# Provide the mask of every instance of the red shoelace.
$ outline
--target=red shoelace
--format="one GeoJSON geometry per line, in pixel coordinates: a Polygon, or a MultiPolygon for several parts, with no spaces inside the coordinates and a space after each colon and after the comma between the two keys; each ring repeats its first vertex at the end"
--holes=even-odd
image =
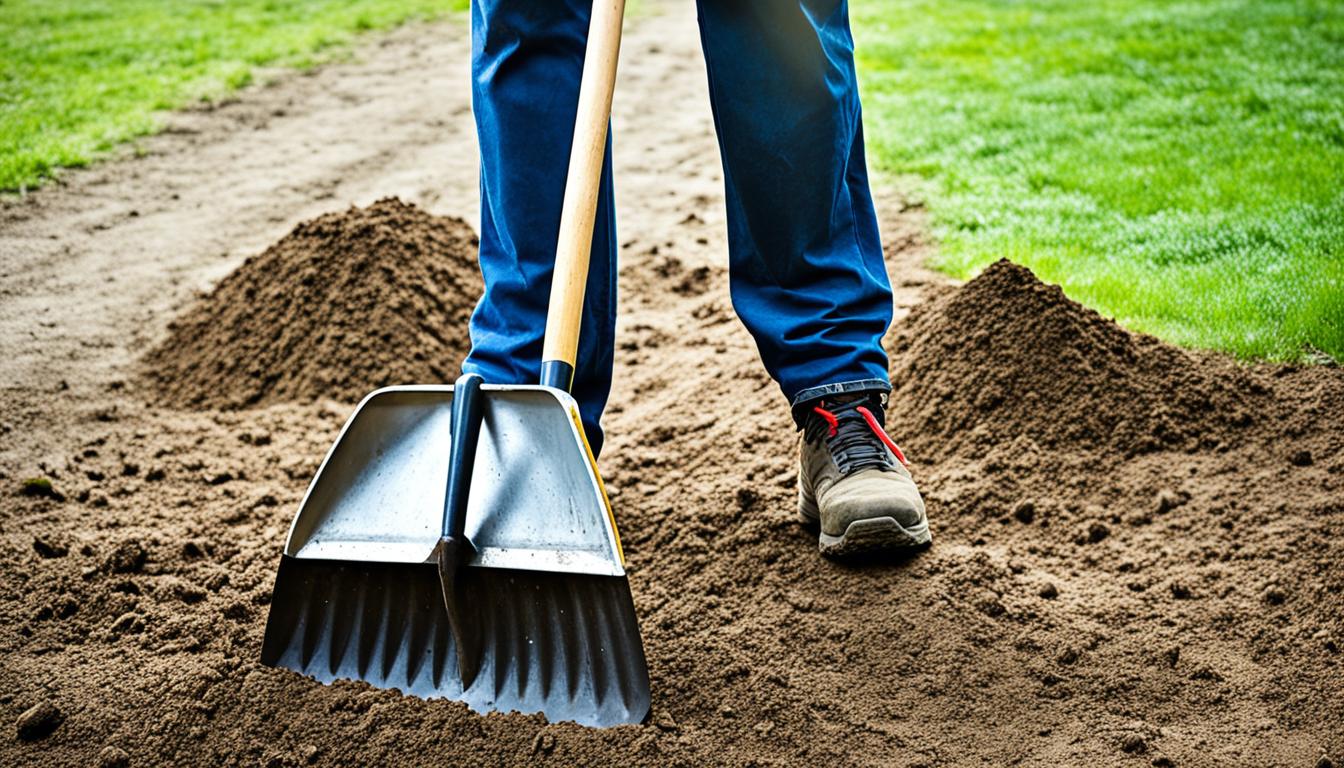
{"type": "MultiPolygon", "coordinates": [[[[855,410],[862,415],[868,425],[875,434],[892,452],[903,466],[908,466],[908,462],[901,449],[886,433],[870,410],[863,406],[859,406],[855,410]]],[[[833,438],[838,432],[838,418],[831,412],[818,406],[814,406],[813,410],[825,420],[828,426],[829,434],[833,438]]]]}

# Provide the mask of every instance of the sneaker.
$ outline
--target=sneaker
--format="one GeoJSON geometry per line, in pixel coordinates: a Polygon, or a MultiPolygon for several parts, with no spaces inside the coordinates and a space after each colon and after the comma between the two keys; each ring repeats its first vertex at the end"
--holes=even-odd
{"type": "Polygon", "coordinates": [[[819,528],[819,551],[824,555],[838,557],[929,545],[931,538],[923,500],[907,468],[904,455],[883,429],[883,409],[880,395],[868,393],[821,400],[808,412],[800,448],[799,513],[802,523],[819,528]]]}

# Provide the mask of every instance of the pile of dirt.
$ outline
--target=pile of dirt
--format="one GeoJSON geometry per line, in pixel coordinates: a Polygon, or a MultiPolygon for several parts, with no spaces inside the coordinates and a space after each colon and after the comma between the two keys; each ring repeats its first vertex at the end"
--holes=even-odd
{"type": "MultiPolygon", "coordinates": [[[[707,292],[643,312],[622,339],[603,464],[619,519],[653,684],[653,710],[648,724],[599,731],[517,714],[475,715],[458,703],[413,698],[349,681],[327,686],[258,663],[280,544],[302,491],[346,413],[323,403],[200,413],[126,407],[82,429],[68,452],[6,473],[42,471],[59,494],[1,494],[0,653],[6,658],[0,707],[17,734],[0,741],[0,762],[83,764],[235,763],[261,765],[459,763],[589,765],[960,765],[964,764],[1305,765],[1344,751],[1344,705],[1339,683],[1344,624],[1340,491],[1344,468],[1344,378],[1337,369],[1244,366],[1137,337],[1079,307],[1020,268],[1000,263],[962,288],[937,288],[893,331],[896,392],[889,427],[906,444],[929,507],[935,545],[916,557],[841,565],[817,557],[815,536],[793,522],[796,436],[786,408],[733,409],[748,389],[762,403],[777,395],[741,325],[727,321],[726,276],[711,272],[707,292]],[[680,366],[672,379],[648,355],[680,366]],[[1131,456],[1112,448],[1145,445],[1131,456]]],[[[371,211],[320,218],[266,253],[276,261],[296,247],[371,211]]],[[[341,346],[314,346],[310,370],[334,370],[341,346]]],[[[653,270],[635,270],[636,290],[664,295],[653,270]]],[[[426,355],[443,342],[412,335],[403,350],[426,355]]],[[[397,203],[382,203],[397,217],[430,220],[397,203]]],[[[260,377],[284,372],[256,363],[260,377]]]]}
{"type": "MultiPolygon", "coordinates": [[[[79,411],[22,430],[48,441],[44,450],[0,466],[0,659],[0,713],[12,730],[0,743],[0,764],[236,764],[278,766],[369,764],[670,765],[1330,765],[1344,753],[1344,571],[1344,429],[1344,377],[1339,369],[1241,365],[1217,355],[1181,351],[1103,320],[1006,262],[958,289],[927,284],[889,338],[895,389],[887,426],[906,448],[928,505],[935,544],[917,555],[854,564],[819,559],[815,534],[796,524],[796,430],[742,325],[733,322],[723,270],[706,269],[694,292],[675,289],[695,265],[637,253],[621,277],[627,296],[659,298],[626,308],[601,463],[618,517],[654,692],[649,723],[600,731],[516,714],[475,715],[460,703],[419,699],[345,680],[330,686],[258,663],[279,553],[298,501],[349,408],[322,402],[196,412],[146,407],[136,385],[108,388],[94,420],[79,411]]],[[[242,404],[327,395],[351,399],[386,379],[442,378],[429,364],[465,347],[470,235],[461,225],[391,201],[308,223],[227,279],[155,355],[179,365],[156,383],[188,403],[242,404]],[[386,341],[367,328],[395,320],[397,361],[376,353],[386,341]],[[380,365],[402,365],[389,374],[350,359],[351,337],[380,365]]],[[[915,252],[889,253],[893,273],[920,274],[915,252]]],[[[49,392],[23,392],[44,405],[49,392]]]]}
{"type": "Polygon", "coordinates": [[[914,309],[907,321],[892,332],[893,412],[899,414],[903,427],[930,445],[929,457],[982,455],[988,447],[1024,435],[1042,446],[1079,449],[1104,448],[1129,456],[1165,449],[1190,450],[1213,448],[1242,434],[1259,414],[1248,398],[1267,392],[1245,369],[1226,359],[1184,351],[1148,336],[1132,333],[1066,297],[1058,286],[1044,284],[1027,269],[1004,260],[990,266],[974,280],[914,309]]]}
{"type": "Polygon", "coordinates": [[[453,379],[469,346],[465,328],[483,286],[476,263],[477,237],[462,219],[436,216],[393,198],[306,221],[264,252],[250,258],[170,328],[170,337],[146,357],[147,374],[166,405],[194,408],[240,408],[291,400],[333,399],[353,402],[381,385],[444,382],[453,379]]]}

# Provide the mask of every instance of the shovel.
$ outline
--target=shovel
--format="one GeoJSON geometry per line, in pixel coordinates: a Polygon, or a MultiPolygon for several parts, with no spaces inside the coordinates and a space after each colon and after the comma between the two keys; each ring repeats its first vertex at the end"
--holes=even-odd
{"type": "Polygon", "coordinates": [[[277,574],[261,655],[262,664],[294,670],[323,682],[352,679],[418,696],[461,700],[477,711],[541,712],[550,720],[601,726],[642,722],[650,707],[649,677],[615,521],[574,401],[570,396],[601,167],[603,161],[623,12],[624,0],[595,0],[592,13],[562,214],[539,385],[492,385],[469,373],[450,386],[395,386],[374,391],[358,405],[320,467],[293,521],[277,574]]]}

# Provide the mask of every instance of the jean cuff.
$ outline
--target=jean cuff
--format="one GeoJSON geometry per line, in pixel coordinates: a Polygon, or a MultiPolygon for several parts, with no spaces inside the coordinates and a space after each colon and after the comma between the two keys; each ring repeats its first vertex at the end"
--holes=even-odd
{"type": "Polygon", "coordinates": [[[801,430],[806,416],[801,407],[808,402],[831,396],[849,393],[869,391],[888,393],[893,390],[889,380],[885,379],[871,378],[827,384],[808,388],[801,391],[792,399],[791,408],[795,421],[801,430]]]}

